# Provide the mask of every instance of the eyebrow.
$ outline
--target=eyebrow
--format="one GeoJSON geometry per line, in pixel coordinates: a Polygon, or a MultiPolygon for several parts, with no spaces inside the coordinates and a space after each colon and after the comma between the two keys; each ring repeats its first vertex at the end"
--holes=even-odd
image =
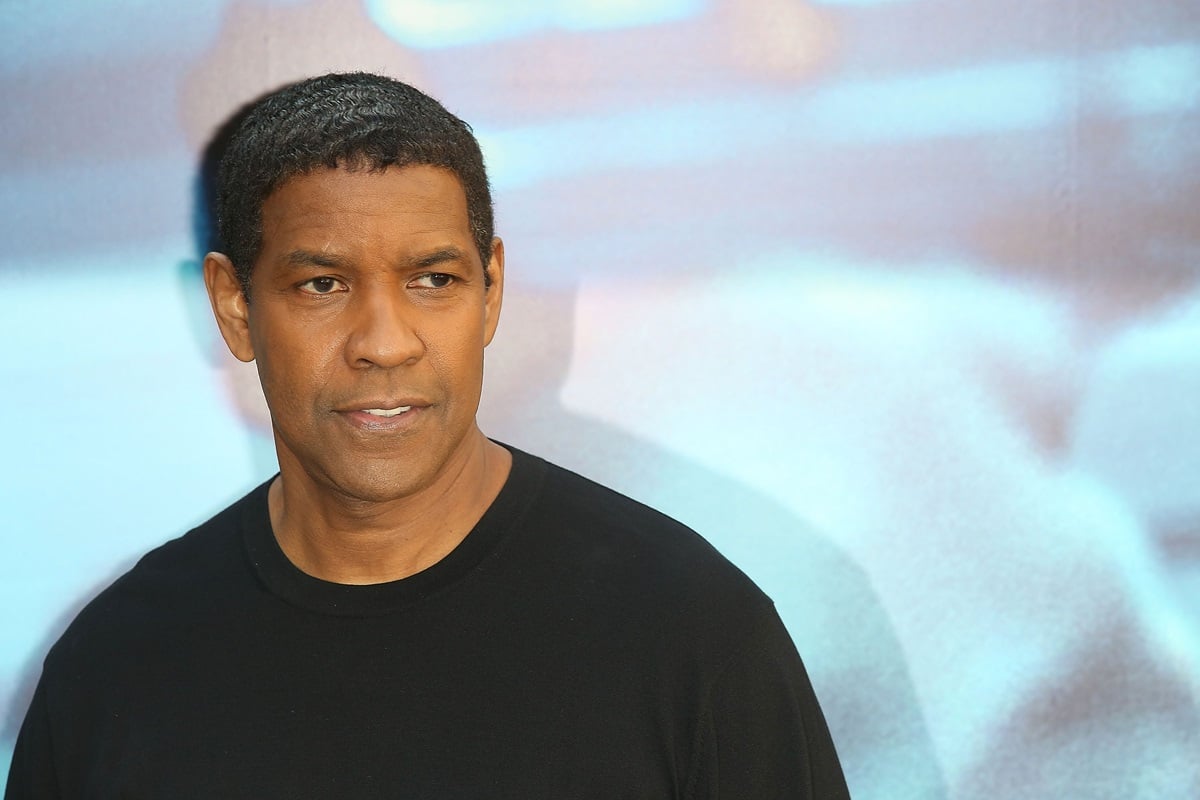
{"type": "MultiPolygon", "coordinates": [[[[321,268],[334,268],[346,265],[348,259],[334,254],[297,249],[287,254],[283,260],[284,266],[296,268],[314,267],[321,268]]],[[[466,254],[461,248],[452,245],[443,247],[405,259],[399,266],[410,269],[420,269],[433,267],[443,263],[467,260],[466,254]]]]}
{"type": "Polygon", "coordinates": [[[303,250],[292,250],[283,260],[284,265],[290,267],[318,267],[323,268],[336,267],[344,263],[343,259],[333,255],[303,250]]]}
{"type": "Polygon", "coordinates": [[[447,246],[423,254],[408,260],[407,266],[419,268],[428,268],[443,263],[455,261],[466,261],[467,257],[463,250],[456,246],[447,246]]]}

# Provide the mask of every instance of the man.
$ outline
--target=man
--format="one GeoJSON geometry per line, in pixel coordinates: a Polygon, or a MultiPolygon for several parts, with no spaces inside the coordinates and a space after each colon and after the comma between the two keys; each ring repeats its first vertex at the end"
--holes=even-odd
{"type": "Polygon", "coordinates": [[[624,497],[484,436],[475,424],[485,348],[496,330],[504,284],[504,250],[493,234],[491,200],[479,148],[468,127],[420,91],[383,77],[331,74],[289,86],[260,102],[238,127],[221,165],[217,206],[223,252],[207,255],[203,272],[220,331],[236,358],[256,361],[272,420],[280,473],[207,523],[152,552],[84,610],[51,651],[17,744],[6,797],[204,797],[221,798],[846,797],[833,745],[804,669],[768,598],[692,531],[624,497]]]}

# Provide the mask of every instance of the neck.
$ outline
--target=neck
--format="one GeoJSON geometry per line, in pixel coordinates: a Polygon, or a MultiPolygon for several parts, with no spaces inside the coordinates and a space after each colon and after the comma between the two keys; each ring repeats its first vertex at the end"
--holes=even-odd
{"type": "Polygon", "coordinates": [[[408,495],[382,500],[366,500],[349,496],[303,469],[302,465],[280,457],[280,475],[270,487],[268,496],[270,517],[276,539],[289,560],[306,574],[331,582],[347,584],[376,584],[402,579],[432,566],[452,551],[474,527],[505,484],[511,465],[511,454],[475,430],[432,483],[408,495]]]}

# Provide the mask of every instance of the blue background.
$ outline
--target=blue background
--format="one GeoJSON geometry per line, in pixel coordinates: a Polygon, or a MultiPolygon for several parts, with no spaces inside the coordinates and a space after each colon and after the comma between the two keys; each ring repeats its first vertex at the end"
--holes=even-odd
{"type": "Polygon", "coordinates": [[[81,605],[149,548],[194,526],[276,470],[255,373],[224,353],[196,273],[195,192],[198,154],[236,106],[283,82],[336,68],[378,70],[417,84],[476,126],[493,176],[509,281],[500,332],[491,348],[481,423],[488,434],[583,472],[689,522],[750,573],[776,600],[811,671],[856,798],[1200,797],[1200,6],[1167,0],[671,0],[493,3],[482,0],[210,0],[187,3],[5,0],[0,6],[0,236],[3,456],[0,466],[0,702],[6,713],[0,750],[8,753],[46,650],[81,605]]]}

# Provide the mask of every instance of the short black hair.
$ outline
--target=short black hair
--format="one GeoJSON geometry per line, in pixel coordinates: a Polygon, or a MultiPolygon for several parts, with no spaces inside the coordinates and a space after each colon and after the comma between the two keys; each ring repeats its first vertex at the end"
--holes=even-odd
{"type": "Polygon", "coordinates": [[[485,272],[485,285],[492,281],[487,271],[491,255],[494,225],[491,195],[480,147],[469,125],[445,109],[438,101],[409,85],[374,73],[331,73],[293,83],[263,97],[244,112],[224,151],[217,174],[215,207],[219,248],[230,258],[248,300],[252,267],[262,248],[262,206],[273,191],[291,178],[323,167],[378,171],[394,166],[425,165],[447,169],[457,176],[465,192],[469,223],[485,272]]]}

